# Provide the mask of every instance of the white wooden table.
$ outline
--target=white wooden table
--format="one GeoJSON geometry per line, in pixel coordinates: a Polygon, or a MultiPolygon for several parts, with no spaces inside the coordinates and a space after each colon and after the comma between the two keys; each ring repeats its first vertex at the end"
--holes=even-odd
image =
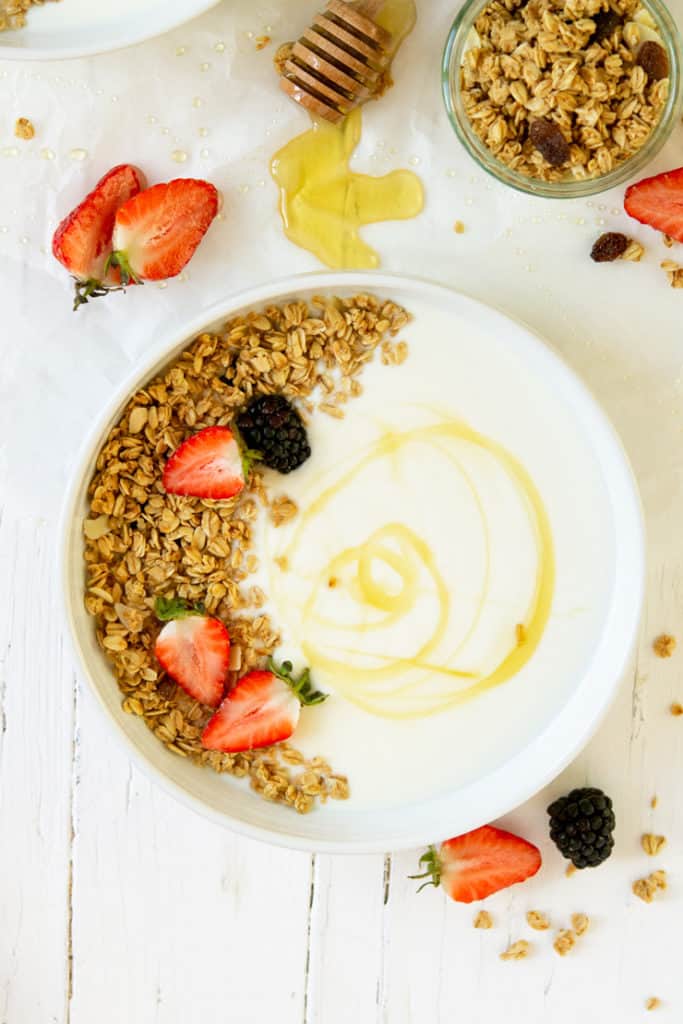
{"type": "MultiPolygon", "coordinates": [[[[56,66],[0,65],[0,533],[0,1024],[181,1024],[200,1021],[294,1024],[443,1024],[633,1022],[649,1019],[644,999],[658,995],[657,1021],[683,1020],[679,927],[683,910],[683,815],[679,812],[683,751],[683,721],[668,714],[670,701],[683,698],[683,646],[669,662],[653,657],[651,639],[664,629],[683,636],[683,397],[683,293],[670,290],[657,263],[668,254],[652,231],[628,226],[648,247],[644,263],[596,267],[587,256],[602,227],[624,228],[619,194],[562,204],[526,199],[490,182],[469,162],[449,130],[439,97],[438,60],[456,0],[421,0],[419,26],[400,57],[395,91],[369,112],[357,166],[375,173],[410,164],[424,176],[428,209],[416,222],[369,229],[390,270],[423,273],[491,302],[543,332],[594,390],[619,429],[641,484],[648,526],[650,559],[647,607],[639,656],[610,715],[589,747],[553,786],[504,821],[541,845],[546,861],[539,878],[490,900],[496,927],[487,933],[472,930],[472,911],[431,890],[417,897],[408,878],[419,853],[349,858],[293,853],[244,840],[195,816],[149,782],[121,749],[87,690],[77,682],[64,642],[55,576],[57,516],[71,461],[97,409],[139,356],[179,317],[234,290],[286,272],[315,269],[315,260],[285,243],[276,216],[267,158],[306,121],[280,97],[269,66],[274,46],[256,54],[254,36],[289,39],[318,5],[310,0],[230,0],[187,28],[126,53],[56,66]],[[164,289],[149,287],[71,315],[67,280],[47,252],[54,223],[109,165],[135,160],[157,181],[186,173],[211,178],[225,192],[225,219],[213,229],[185,278],[164,289]],[[564,864],[547,839],[544,809],[551,795],[585,783],[603,786],[616,800],[617,849],[608,866],[565,879],[564,864]],[[593,926],[571,955],[561,960],[551,949],[551,937],[530,933],[523,922],[527,909],[542,909],[561,927],[573,911],[587,911],[593,926]],[[630,882],[660,865],[669,871],[670,888],[650,907],[634,898],[630,882]],[[522,963],[502,963],[497,954],[519,936],[535,939],[534,955],[522,963]],[[649,830],[667,835],[669,845],[655,863],[640,851],[639,836],[649,830]],[[30,144],[15,142],[11,132],[17,115],[34,119],[38,137],[30,144]],[[465,235],[453,234],[454,219],[465,221],[465,235]]],[[[683,128],[679,127],[656,167],[681,164],[683,128]]]]}

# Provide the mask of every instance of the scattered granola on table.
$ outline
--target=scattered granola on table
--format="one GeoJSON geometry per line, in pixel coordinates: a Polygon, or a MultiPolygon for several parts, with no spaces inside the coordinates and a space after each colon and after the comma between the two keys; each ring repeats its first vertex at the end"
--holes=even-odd
{"type": "Polygon", "coordinates": [[[668,658],[672,656],[676,648],[677,642],[674,636],[667,634],[660,634],[653,642],[653,649],[655,654],[661,658],[668,658]]]}
{"type": "Polygon", "coordinates": [[[518,940],[513,943],[503,952],[499,954],[500,959],[506,961],[513,961],[527,958],[531,950],[531,944],[526,940],[518,940]]]}
{"type": "Polygon", "coordinates": [[[27,118],[23,117],[19,117],[15,123],[14,131],[15,137],[28,141],[32,140],[35,136],[35,128],[32,122],[27,118]]]}
{"type": "Polygon", "coordinates": [[[657,25],[638,0],[612,0],[606,11],[603,0],[493,0],[475,20],[476,42],[465,52],[461,73],[462,101],[473,130],[497,158],[518,173],[548,181],[591,178],[608,173],[641,149],[660,117],[668,96],[668,54],[657,41],[646,47],[643,41],[642,23],[652,32],[657,25]]]}
{"type": "Polygon", "coordinates": [[[683,266],[675,261],[671,260],[665,260],[660,263],[661,270],[662,268],[665,272],[668,280],[671,287],[676,289],[683,288],[683,266]]]}
{"type": "Polygon", "coordinates": [[[675,717],[679,717],[683,715],[683,706],[680,702],[675,702],[670,705],[670,711],[671,715],[675,717]]]}
{"type": "MultiPolygon", "coordinates": [[[[253,788],[265,797],[307,813],[317,801],[348,798],[348,781],[321,758],[308,759],[286,743],[232,754],[204,747],[200,738],[214,710],[189,695],[163,671],[154,651],[160,630],[154,609],[160,597],[185,603],[227,626],[230,642],[228,688],[254,669],[261,669],[280,642],[277,626],[259,608],[265,598],[260,588],[244,585],[258,564],[251,548],[259,498],[265,495],[263,477],[252,469],[241,492],[223,501],[192,497],[164,486],[170,464],[190,438],[220,435],[255,394],[278,392],[298,402],[317,397],[322,378],[336,378],[338,391],[346,399],[360,392],[358,377],[377,349],[406,326],[410,316],[395,303],[361,295],[343,300],[316,297],[311,304],[296,302],[233,318],[219,332],[202,334],[170,365],[133,395],[101,448],[89,489],[90,513],[84,524],[86,575],[85,609],[94,617],[97,640],[112,664],[125,711],[140,717],[170,751],[216,770],[249,779],[253,788]]],[[[296,506],[283,497],[273,503],[276,515],[296,515],[296,506]]]]}
{"type": "Polygon", "coordinates": [[[649,1011],[655,1010],[661,1006],[661,1000],[657,997],[651,997],[646,1000],[645,1009],[649,1011]]]}
{"type": "Polygon", "coordinates": [[[635,895],[646,903],[652,903],[656,894],[660,891],[666,890],[667,886],[667,876],[665,870],[660,870],[650,874],[648,877],[639,879],[634,882],[632,886],[632,890],[635,895]]]}
{"type": "Polygon", "coordinates": [[[585,913],[576,913],[571,916],[571,923],[574,933],[579,937],[583,935],[588,929],[590,925],[590,919],[585,913]]]}
{"type": "Polygon", "coordinates": [[[552,946],[560,956],[565,956],[572,950],[575,944],[576,937],[574,933],[571,929],[563,929],[558,932],[552,946]]]}
{"type": "Polygon", "coordinates": [[[544,914],[535,910],[527,912],[526,916],[527,922],[532,929],[540,931],[546,930],[550,928],[550,922],[544,914]]]}
{"type": "Polygon", "coordinates": [[[666,844],[666,838],[663,836],[650,833],[642,834],[641,841],[641,845],[645,853],[651,856],[656,856],[663,848],[666,844]]]}
{"type": "Polygon", "coordinates": [[[485,910],[481,910],[476,915],[473,922],[473,927],[476,929],[487,930],[493,928],[493,920],[489,912],[485,910]]]}

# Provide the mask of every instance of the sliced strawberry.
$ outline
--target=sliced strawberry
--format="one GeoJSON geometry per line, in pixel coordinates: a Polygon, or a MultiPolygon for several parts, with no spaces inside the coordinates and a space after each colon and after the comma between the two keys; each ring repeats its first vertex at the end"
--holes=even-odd
{"type": "Polygon", "coordinates": [[[194,179],[177,179],[165,184],[158,184],[134,197],[117,211],[113,234],[114,263],[120,267],[124,281],[168,279],[179,274],[192,257],[218,211],[218,193],[213,185],[205,181],[194,179]]]}
{"type": "Polygon", "coordinates": [[[217,426],[203,429],[183,442],[169,458],[163,473],[163,486],[168,493],[211,499],[228,499],[242,492],[248,474],[238,442],[229,428],[217,426]]]}
{"type": "Polygon", "coordinates": [[[541,865],[541,854],[537,847],[518,836],[490,825],[486,825],[470,832],[442,843],[438,851],[432,846],[420,859],[420,865],[425,867],[425,872],[413,878],[428,878],[424,885],[443,886],[447,894],[455,901],[467,903],[483,899],[495,892],[525,880],[536,874],[541,865]]]}
{"type": "Polygon", "coordinates": [[[205,748],[233,753],[270,746],[288,739],[293,733],[299,721],[301,706],[320,704],[327,696],[312,688],[308,668],[297,681],[291,676],[292,668],[291,662],[286,662],[278,669],[270,659],[268,671],[253,671],[244,676],[227,695],[215,715],[211,718],[202,735],[202,744],[205,748]]]}
{"type": "Polygon", "coordinates": [[[221,621],[202,613],[202,609],[189,607],[183,601],[159,599],[156,605],[157,616],[166,622],[157,639],[155,646],[156,657],[168,675],[194,699],[211,707],[218,707],[224,694],[229,662],[230,642],[228,631],[221,621]]]}
{"type": "Polygon", "coordinates": [[[52,250],[55,257],[77,280],[75,309],[96,292],[100,294],[107,286],[116,286],[120,280],[119,271],[112,269],[108,274],[105,269],[112,250],[112,236],[117,210],[146,186],[145,176],[137,167],[129,164],[121,164],[111,169],[77,207],[60,223],[53,237],[52,250]]]}
{"type": "Polygon", "coordinates": [[[650,177],[632,185],[626,190],[624,204],[625,210],[631,217],[668,235],[675,240],[683,242],[683,167],[650,177]]]}

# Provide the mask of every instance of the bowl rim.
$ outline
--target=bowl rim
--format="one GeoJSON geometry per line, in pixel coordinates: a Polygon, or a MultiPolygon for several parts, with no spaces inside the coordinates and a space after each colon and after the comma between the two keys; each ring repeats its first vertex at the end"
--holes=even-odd
{"type": "MultiPolygon", "coordinates": [[[[152,28],[152,20],[146,29],[144,19],[141,30],[135,31],[135,22],[131,31],[122,17],[123,29],[112,33],[106,38],[83,45],[45,46],[0,45],[0,60],[29,61],[39,61],[43,62],[75,59],[94,56],[119,50],[145,42],[171,31],[218,5],[221,0],[175,0],[174,4],[167,5],[167,14],[152,28]]],[[[19,29],[12,33],[24,31],[19,29]]]]}
{"type": "Polygon", "coordinates": [[[466,0],[451,24],[444,46],[441,63],[441,92],[448,119],[458,139],[470,158],[484,171],[500,183],[508,186],[521,193],[542,198],[561,199],[587,198],[621,185],[644,169],[656,156],[671,136],[678,114],[683,107],[683,75],[681,65],[683,50],[683,38],[669,9],[661,0],[640,0],[641,5],[652,12],[658,24],[662,41],[666,47],[670,66],[668,97],[660,118],[641,148],[625,161],[606,174],[584,179],[569,179],[557,182],[547,182],[523,174],[508,167],[494,155],[477,135],[469,129],[467,115],[459,110],[460,89],[454,74],[468,35],[473,28],[475,18],[491,0],[466,0]]]}
{"type": "MultiPolygon", "coordinates": [[[[595,448],[604,448],[610,463],[600,467],[610,474],[619,494],[619,504],[612,503],[632,543],[627,570],[629,585],[618,590],[616,584],[602,635],[587,669],[576,688],[534,739],[499,767],[464,788],[471,794],[463,832],[483,824],[477,796],[488,795],[484,818],[492,821],[510,812],[552,781],[575,757],[597,730],[614,700],[638,640],[644,597],[645,571],[645,535],[641,501],[631,466],[615,429],[585,384],[541,336],[519,319],[446,286],[414,276],[373,272],[315,272],[293,275],[229,294],[172,330],[133,367],[105,405],[83,441],[73,463],[60,517],[57,553],[61,608],[67,641],[79,679],[87,679],[88,687],[140,771],[187,807],[206,818],[244,836],[291,849],[312,852],[366,854],[413,848],[449,837],[453,833],[441,825],[426,836],[419,815],[413,828],[388,837],[332,838],[307,835],[262,826],[209,806],[202,798],[191,793],[148,758],[106,702],[90,672],[74,616],[72,560],[74,525],[87,480],[86,475],[111,423],[135,390],[153,373],[207,327],[242,310],[295,295],[340,289],[379,290],[414,290],[422,296],[455,300],[520,331],[519,339],[570,390],[582,406],[586,425],[595,429],[595,448]],[[584,685],[592,673],[598,678],[590,695],[594,712],[586,716],[584,685]],[[505,777],[517,771],[515,787],[504,789],[505,777]],[[607,633],[615,648],[606,659],[604,649],[607,633]],[[608,670],[595,671],[594,662],[607,661],[608,670]]],[[[415,805],[402,807],[408,817],[415,805]]]]}

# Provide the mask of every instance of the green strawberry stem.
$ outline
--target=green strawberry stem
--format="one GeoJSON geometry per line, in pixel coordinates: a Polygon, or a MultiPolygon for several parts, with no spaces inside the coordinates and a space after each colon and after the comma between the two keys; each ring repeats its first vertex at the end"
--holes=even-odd
{"type": "Polygon", "coordinates": [[[248,448],[235,422],[229,426],[237,443],[241,458],[244,478],[247,482],[254,462],[261,461],[263,457],[260,451],[248,448]]]}
{"type": "Polygon", "coordinates": [[[206,615],[206,608],[200,603],[193,605],[180,598],[175,598],[157,597],[155,604],[155,613],[158,619],[163,622],[194,616],[201,616],[206,615]]]}
{"type": "Polygon", "coordinates": [[[428,886],[439,887],[441,880],[441,863],[438,852],[434,846],[430,846],[426,852],[420,858],[419,865],[426,868],[425,872],[407,877],[414,880],[427,879],[417,890],[418,893],[428,886]]]}
{"type": "Polygon", "coordinates": [[[293,666],[290,661],[285,661],[278,667],[271,657],[267,663],[269,671],[288,684],[303,706],[311,706],[319,704],[325,701],[328,695],[314,689],[310,677],[310,669],[306,667],[297,680],[292,676],[293,666]]]}
{"type": "Polygon", "coordinates": [[[104,272],[105,278],[111,267],[116,267],[120,270],[121,278],[121,286],[124,288],[131,283],[138,284],[142,283],[141,278],[135,273],[130,265],[127,254],[123,251],[114,250],[109,255],[106,262],[104,272]]]}
{"type": "Polygon", "coordinates": [[[90,299],[107,295],[111,292],[124,290],[121,286],[108,287],[98,280],[93,278],[84,281],[75,278],[75,293],[73,311],[77,311],[81,305],[87,304],[90,299]]]}

